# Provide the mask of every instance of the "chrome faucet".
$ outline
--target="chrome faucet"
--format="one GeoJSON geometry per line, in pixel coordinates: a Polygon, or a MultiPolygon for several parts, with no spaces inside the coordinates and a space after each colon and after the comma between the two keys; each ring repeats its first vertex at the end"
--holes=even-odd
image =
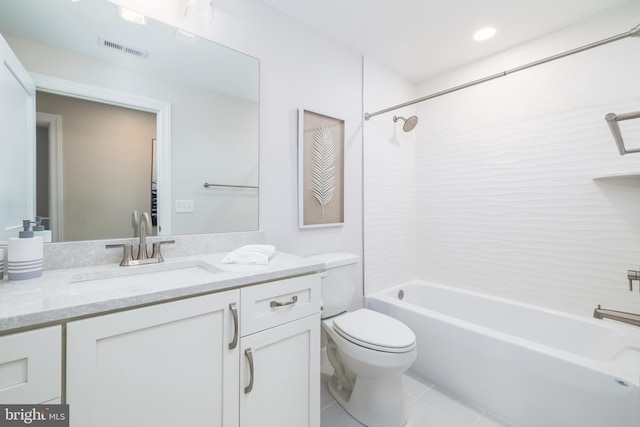
{"type": "Polygon", "coordinates": [[[136,229],[139,238],[138,249],[136,258],[133,257],[133,244],[112,244],[106,245],[106,249],[113,248],[118,248],[122,247],[124,250],[123,257],[120,263],[121,266],[129,266],[163,262],[164,260],[161,254],[161,246],[164,244],[170,244],[175,243],[175,240],[169,240],[153,242],[153,248],[151,258],[149,255],[147,244],[147,236],[151,234],[151,222],[149,214],[145,212],[138,216],[138,212],[134,211],[133,216],[134,220],[137,219],[137,223],[135,223],[134,232],[136,229]]]}
{"type": "Polygon", "coordinates": [[[139,216],[139,212],[135,209],[132,213],[132,227],[134,231],[133,235],[135,236],[133,237],[139,237],[139,225],[140,221],[139,216]]]}
{"type": "Polygon", "coordinates": [[[143,212],[139,219],[138,227],[139,231],[139,245],[138,249],[137,260],[144,260],[149,258],[146,239],[147,235],[151,235],[151,222],[148,212],[143,212]]]}
{"type": "Polygon", "coordinates": [[[631,313],[612,310],[602,309],[599,304],[594,310],[593,317],[598,319],[602,319],[606,318],[626,323],[637,326],[640,326],[640,314],[631,313]]]}

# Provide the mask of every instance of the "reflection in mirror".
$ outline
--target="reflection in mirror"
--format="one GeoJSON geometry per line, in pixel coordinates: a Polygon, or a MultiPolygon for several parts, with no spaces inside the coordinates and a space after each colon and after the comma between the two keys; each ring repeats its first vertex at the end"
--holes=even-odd
{"type": "MultiPolygon", "coordinates": [[[[34,80],[39,91],[36,96],[38,123],[48,129],[41,133],[58,135],[57,148],[45,162],[52,166],[50,171],[38,174],[55,178],[42,186],[51,188],[39,205],[48,207],[31,214],[51,217],[53,241],[133,237],[132,211],[151,211],[152,195],[150,182],[152,162],[157,164],[157,234],[189,234],[258,230],[258,128],[259,60],[205,40],[192,44],[177,39],[174,28],[150,19],[145,26],[125,22],[118,17],[117,6],[106,1],[71,2],[67,0],[3,0],[0,4],[0,32],[34,80]],[[146,130],[136,131],[131,116],[146,117],[146,130]],[[88,105],[94,105],[98,112],[90,115],[88,105]],[[155,152],[150,148],[154,139],[158,141],[155,152]],[[204,188],[204,182],[221,185],[204,188]]],[[[21,218],[0,218],[0,229],[17,224],[21,218]]],[[[18,145],[26,141],[10,141],[18,145]]]]}
{"type": "Polygon", "coordinates": [[[105,239],[114,236],[132,236],[132,211],[151,212],[152,204],[152,178],[153,142],[156,137],[156,114],[117,106],[43,92],[36,92],[37,123],[36,144],[37,161],[36,214],[48,219],[54,241],[66,240],[105,239]],[[48,172],[50,145],[55,150],[64,151],[64,163],[63,174],[59,179],[48,172]],[[61,141],[48,141],[57,136],[49,133],[47,116],[59,117],[65,123],[61,130],[61,141]],[[64,197],[60,206],[50,210],[51,204],[47,196],[52,186],[64,197]],[[63,141],[65,147],[59,147],[63,141]]]}

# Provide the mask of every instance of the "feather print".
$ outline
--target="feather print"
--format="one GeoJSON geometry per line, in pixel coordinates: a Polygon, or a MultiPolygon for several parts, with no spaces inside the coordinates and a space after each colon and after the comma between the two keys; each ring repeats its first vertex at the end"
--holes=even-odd
{"type": "Polygon", "coordinates": [[[314,130],[313,135],[312,158],[312,179],[311,188],[314,196],[321,206],[321,214],[324,219],[324,208],[333,198],[335,191],[336,176],[335,175],[335,163],[336,157],[334,148],[332,131],[326,125],[322,125],[314,130]]]}

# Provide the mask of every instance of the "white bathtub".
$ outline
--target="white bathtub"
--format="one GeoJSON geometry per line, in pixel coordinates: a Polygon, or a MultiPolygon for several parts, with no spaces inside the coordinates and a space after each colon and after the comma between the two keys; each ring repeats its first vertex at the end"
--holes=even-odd
{"type": "Polygon", "coordinates": [[[468,403],[475,404],[519,427],[640,427],[640,328],[558,312],[535,306],[461,290],[429,282],[417,280],[383,292],[367,295],[367,307],[396,318],[408,325],[417,336],[418,358],[410,370],[468,403]],[[397,295],[401,291],[405,294],[402,300],[397,295]]]}

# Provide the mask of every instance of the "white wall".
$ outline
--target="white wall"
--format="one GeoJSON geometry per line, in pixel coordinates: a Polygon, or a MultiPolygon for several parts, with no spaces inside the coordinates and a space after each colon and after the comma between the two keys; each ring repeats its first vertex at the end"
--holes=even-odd
{"type": "MultiPolygon", "coordinates": [[[[589,316],[596,305],[637,312],[640,302],[637,283],[634,294],[627,291],[626,269],[638,269],[640,262],[640,178],[594,181],[593,177],[606,172],[640,170],[640,155],[619,156],[604,119],[605,113],[638,111],[640,40],[627,39],[419,104],[417,109],[420,120],[416,140],[417,277],[589,316]]],[[[640,3],[627,5],[523,46],[419,84],[418,93],[423,96],[630,30],[640,19],[640,3]]],[[[623,133],[640,147],[640,127],[626,130],[623,123],[623,133]]]]}
{"type": "MultiPolygon", "coordinates": [[[[408,107],[403,109],[373,117],[364,124],[364,224],[365,246],[365,289],[367,293],[416,278],[416,192],[415,161],[416,131],[405,133],[402,129],[403,121],[393,122],[393,115],[408,117],[415,114],[415,107],[408,107]]],[[[372,113],[417,97],[416,85],[407,81],[370,58],[366,58],[364,65],[365,94],[364,99],[365,111],[372,113]]],[[[419,121],[418,127],[426,125],[419,121]]]]}
{"type": "MultiPolygon", "coordinates": [[[[149,15],[260,59],[260,229],[265,232],[266,241],[274,244],[281,250],[302,255],[339,250],[362,254],[362,57],[300,26],[262,3],[252,0],[216,0],[215,14],[212,25],[196,25],[186,20],[180,13],[180,5],[185,6],[187,1],[173,2],[160,2],[149,0],[118,0],[114,2],[145,12],[149,15]],[[297,108],[304,108],[345,120],[345,224],[340,227],[298,230],[297,215],[297,108]]],[[[362,280],[360,276],[356,295],[362,295],[362,280]]]]}

